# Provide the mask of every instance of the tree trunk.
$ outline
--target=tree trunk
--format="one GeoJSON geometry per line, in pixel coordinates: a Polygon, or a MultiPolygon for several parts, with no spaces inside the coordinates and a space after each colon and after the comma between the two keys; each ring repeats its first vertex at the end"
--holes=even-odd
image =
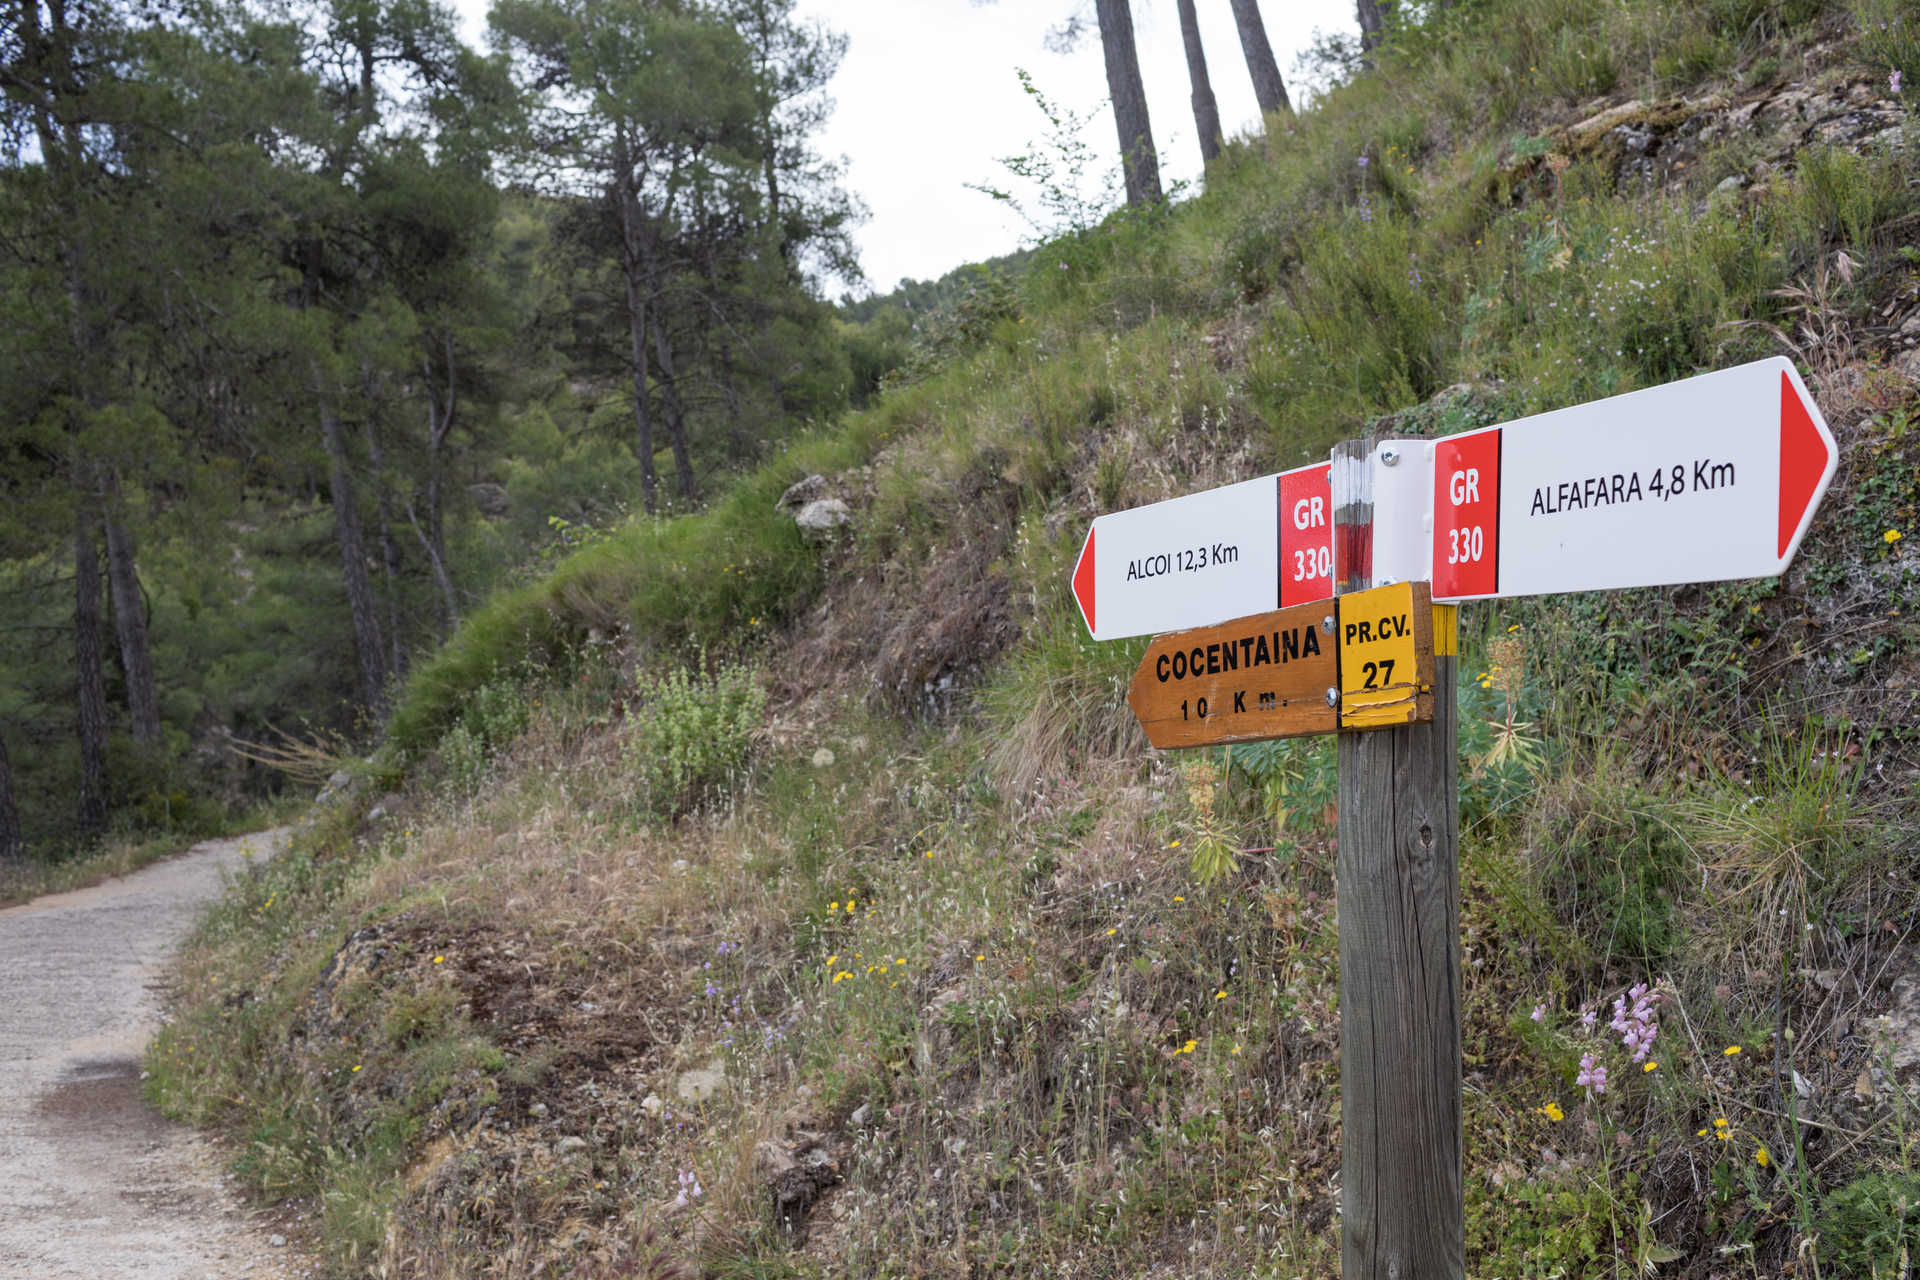
{"type": "Polygon", "coordinates": [[[1361,45],[1363,53],[1370,52],[1384,41],[1386,26],[1386,5],[1380,0],[1356,0],[1357,19],[1361,32],[1361,45]]]}
{"type": "Polygon", "coordinates": [[[614,195],[617,202],[622,242],[622,268],[629,325],[630,356],[636,426],[636,452],[641,468],[644,508],[650,514],[657,512],[658,502],[652,431],[646,300],[642,289],[643,247],[634,198],[630,188],[632,161],[624,137],[617,145],[616,163],[620,171],[614,179],[614,195]]]}
{"type": "Polygon", "coordinates": [[[770,97],[763,90],[762,95],[763,165],[763,175],[768,205],[768,222],[776,234],[778,250],[791,278],[793,271],[793,245],[783,220],[778,175],[778,126],[770,97]]]}
{"type": "MultiPolygon", "coordinates": [[[[446,394],[443,402],[434,390],[431,361],[427,361],[425,370],[430,412],[426,493],[427,515],[423,542],[440,594],[441,630],[443,636],[450,636],[460,621],[457,599],[447,566],[442,493],[443,451],[454,424],[458,401],[457,380],[454,345],[449,327],[442,332],[446,366],[446,394]]],[[[420,533],[409,501],[408,512],[410,521],[420,533]]]]}
{"type": "MultiPolygon", "coordinates": [[[[400,568],[399,547],[393,535],[393,517],[389,479],[385,473],[383,452],[370,416],[362,427],[369,453],[376,490],[387,622],[387,670],[396,677],[403,677],[406,669],[399,612],[400,568]]],[[[370,402],[375,389],[369,378],[366,383],[370,402]]]]}
{"type": "Polygon", "coordinates": [[[653,329],[671,445],[682,499],[691,506],[697,495],[685,426],[683,405],[678,394],[670,345],[664,321],[656,316],[653,329]]]}
{"type": "Polygon", "coordinates": [[[385,681],[384,658],[380,626],[367,566],[342,427],[337,411],[323,396],[320,409],[325,449],[330,463],[330,499],[334,509],[336,531],[352,621],[360,678],[362,706],[376,711],[384,702],[385,681]]]}
{"type": "Polygon", "coordinates": [[[105,538],[108,561],[108,582],[115,624],[126,680],[126,693],[134,739],[144,745],[158,744],[162,734],[147,623],[145,598],[139,582],[133,540],[110,504],[105,518],[105,538]]]}
{"type": "Polygon", "coordinates": [[[1137,206],[1158,203],[1163,197],[1146,99],[1138,63],[1128,0],[1095,0],[1105,59],[1105,67],[1123,163],[1128,205],[1137,206]]]}
{"type": "Polygon", "coordinates": [[[1193,0],[1177,0],[1177,6],[1192,89],[1192,104],[1203,165],[1210,164],[1220,153],[1223,143],[1217,105],[1210,83],[1193,0]]]}
{"type": "Polygon", "coordinates": [[[79,807],[79,830],[84,837],[97,836],[104,828],[106,820],[105,781],[105,751],[108,727],[100,632],[101,586],[95,512],[83,500],[77,514],[75,536],[75,655],[81,764],[79,807]]]}
{"type": "Polygon", "coordinates": [[[1230,0],[1244,54],[1262,115],[1291,111],[1290,101],[1274,57],[1259,9],[1257,0],[1230,0]]]}
{"type": "Polygon", "coordinates": [[[0,736],[0,865],[24,858],[25,846],[14,797],[10,764],[3,736],[0,736]]]}

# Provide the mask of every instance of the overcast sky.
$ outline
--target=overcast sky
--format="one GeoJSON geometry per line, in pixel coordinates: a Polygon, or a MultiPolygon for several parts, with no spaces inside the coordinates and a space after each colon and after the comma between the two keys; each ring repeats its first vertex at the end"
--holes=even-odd
{"type": "MultiPolygon", "coordinates": [[[[1046,124],[1017,83],[1015,67],[1027,68],[1039,89],[1062,106],[1081,112],[1107,99],[1102,53],[1096,31],[1069,55],[1046,52],[1045,32],[1088,0],[800,0],[799,12],[849,36],[848,53],[829,90],[837,106],[816,148],[846,161],[845,184],[872,213],[855,234],[868,287],[884,293],[904,277],[932,279],[959,265],[1017,249],[1029,234],[1016,215],[965,183],[1009,184],[997,158],[1020,153],[1042,137],[1046,124]]],[[[1136,37],[1156,145],[1163,156],[1163,180],[1198,180],[1200,167],[1179,23],[1173,0],[1132,0],[1136,37]]],[[[1224,129],[1230,137],[1256,127],[1258,111],[1227,0],[1196,0],[1208,65],[1224,129]]],[[[1351,0],[1266,0],[1261,9],[1277,62],[1297,100],[1292,64],[1317,29],[1348,30],[1355,24],[1351,0]]],[[[1088,124],[1086,137],[1106,166],[1117,156],[1118,142],[1110,111],[1103,111],[1088,124]]],[[[483,44],[486,0],[457,0],[470,40],[483,44]]]]}

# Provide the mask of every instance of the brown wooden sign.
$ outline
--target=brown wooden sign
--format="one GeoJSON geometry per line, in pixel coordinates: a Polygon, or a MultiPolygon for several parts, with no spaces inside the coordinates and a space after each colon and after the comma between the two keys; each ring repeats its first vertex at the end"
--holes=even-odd
{"type": "Polygon", "coordinates": [[[1153,746],[1164,749],[1329,733],[1339,729],[1339,710],[1327,696],[1339,687],[1334,601],[1328,600],[1241,618],[1230,622],[1156,637],[1132,682],[1127,699],[1153,746]]]}

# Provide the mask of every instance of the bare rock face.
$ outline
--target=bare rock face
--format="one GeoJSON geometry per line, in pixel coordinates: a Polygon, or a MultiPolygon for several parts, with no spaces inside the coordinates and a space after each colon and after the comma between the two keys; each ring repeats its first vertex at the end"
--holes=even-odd
{"type": "Polygon", "coordinates": [[[1892,988],[1892,1005],[1887,1012],[1875,1021],[1873,1028],[1877,1048],[1883,1061],[1899,1079],[1910,1079],[1920,1064],[1920,972],[1910,972],[1895,979],[1892,988]]]}
{"type": "Polygon", "coordinates": [[[776,1216],[796,1246],[806,1240],[808,1214],[823,1191],[841,1181],[844,1151],[824,1135],[806,1130],[795,1130],[787,1142],[761,1141],[754,1150],[754,1176],[770,1196],[776,1216]]]}
{"type": "Polygon", "coordinates": [[[722,1090],[726,1083],[724,1064],[716,1060],[705,1068],[692,1070],[682,1073],[676,1083],[676,1094],[683,1102],[698,1104],[706,1101],[722,1090]]]}
{"type": "Polygon", "coordinates": [[[829,485],[823,475],[812,474],[786,489],[776,503],[776,509],[789,514],[796,513],[812,502],[825,496],[829,485]]]}
{"type": "Polygon", "coordinates": [[[469,485],[469,493],[475,507],[484,519],[491,522],[506,519],[511,513],[511,499],[505,487],[494,483],[481,482],[469,485]]]}
{"type": "Polygon", "coordinates": [[[813,542],[823,542],[832,539],[838,530],[850,522],[852,514],[846,503],[836,498],[813,499],[800,509],[795,519],[804,537],[813,542]]]}

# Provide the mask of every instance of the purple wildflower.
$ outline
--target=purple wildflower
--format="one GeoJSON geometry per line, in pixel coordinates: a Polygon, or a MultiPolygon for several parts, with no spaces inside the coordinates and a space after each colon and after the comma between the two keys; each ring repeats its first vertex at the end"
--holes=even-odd
{"type": "Polygon", "coordinates": [[[1576,1078],[1576,1085],[1587,1088],[1594,1094],[1604,1094],[1607,1082],[1607,1068],[1595,1062],[1593,1054],[1587,1053],[1581,1057],[1581,1069],[1576,1078]]]}

